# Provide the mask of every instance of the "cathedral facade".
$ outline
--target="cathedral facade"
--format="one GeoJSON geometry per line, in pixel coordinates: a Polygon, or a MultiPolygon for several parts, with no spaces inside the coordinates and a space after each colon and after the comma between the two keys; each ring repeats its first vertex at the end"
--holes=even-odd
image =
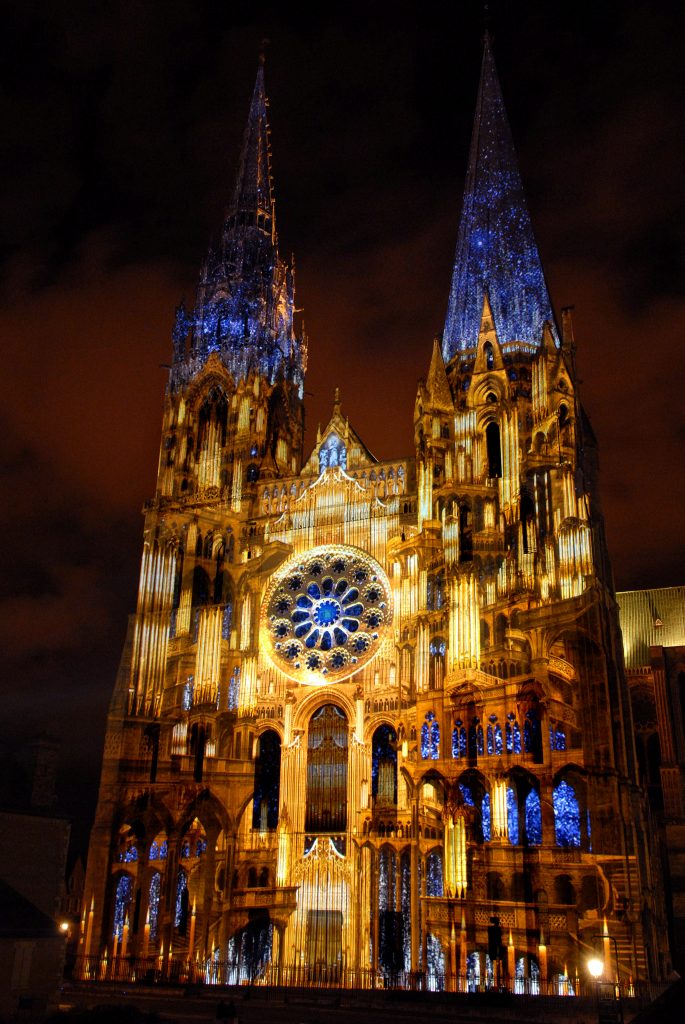
{"type": "Polygon", "coordinates": [[[406,458],[377,462],[345,417],[337,392],[330,420],[308,453],[302,445],[307,342],[295,327],[293,272],[277,252],[263,68],[257,73],[234,194],[218,245],[202,267],[194,309],[177,311],[155,496],[146,504],[140,585],[109,713],[98,807],[89,852],[80,948],[86,977],[131,965],[169,977],[228,982],[415,986],[461,989],[506,983],[513,991],[574,992],[588,955],[600,943],[607,978],[629,982],[662,977],[668,969],[642,791],[638,788],[628,691],[597,488],[596,442],[577,395],[570,311],[555,321],[529,217],[490,47],[486,40],[451,292],[443,336],[426,349],[427,377],[419,385],[413,413],[415,448],[406,458]]]}

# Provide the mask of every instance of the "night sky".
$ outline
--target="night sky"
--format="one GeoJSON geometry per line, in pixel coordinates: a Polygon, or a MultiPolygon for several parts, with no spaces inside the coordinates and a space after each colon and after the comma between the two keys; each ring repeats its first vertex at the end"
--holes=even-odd
{"type": "MultiPolygon", "coordinates": [[[[382,458],[410,453],[416,380],[427,372],[433,336],[443,327],[481,57],[481,3],[332,3],[305,17],[298,4],[158,0],[121,2],[15,0],[5,4],[1,42],[3,183],[0,192],[0,315],[2,327],[2,590],[3,708],[0,741],[19,751],[26,736],[42,728],[62,737],[62,798],[83,835],[96,790],[104,723],[129,613],[134,609],[142,526],[141,503],[154,492],[164,386],[175,306],[183,296],[192,304],[199,266],[230,198],[262,37],[270,38],[266,63],[280,249],[297,257],[297,298],[310,340],[307,413],[308,445],[330,414],[334,387],[341,388],[343,410],[373,453],[382,458]]],[[[603,502],[618,589],[685,584],[685,358],[685,30],[683,3],[491,3],[494,50],[554,309],[574,304],[581,394],[600,442],[603,502]]]]}

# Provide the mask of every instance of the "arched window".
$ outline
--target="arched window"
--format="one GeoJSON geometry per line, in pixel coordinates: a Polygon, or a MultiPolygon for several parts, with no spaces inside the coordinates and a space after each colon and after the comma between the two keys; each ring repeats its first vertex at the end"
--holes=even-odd
{"type": "Polygon", "coordinates": [[[494,367],[494,352],[492,344],[490,342],[486,342],[483,348],[484,353],[485,357],[486,369],[491,371],[494,367]]]}
{"type": "Polygon", "coordinates": [[[328,833],[342,832],[346,829],[347,816],[348,721],[346,716],[340,708],[332,704],[325,704],[310,717],[308,736],[305,830],[309,833],[328,833]]]}
{"type": "Polygon", "coordinates": [[[196,566],[193,571],[192,588],[192,596],[191,603],[193,607],[203,606],[208,604],[210,599],[210,582],[209,577],[205,569],[200,566],[196,566]]]}
{"type": "Polygon", "coordinates": [[[502,463],[500,439],[500,430],[497,423],[491,421],[486,428],[486,443],[488,467],[488,477],[491,479],[502,477],[502,463]]]}
{"type": "Polygon", "coordinates": [[[487,751],[489,755],[501,755],[503,751],[502,731],[496,715],[492,714],[489,719],[489,723],[487,727],[487,751]]]}
{"type": "Polygon", "coordinates": [[[152,942],[156,941],[158,934],[159,910],[161,887],[161,872],[155,871],[151,877],[150,881],[148,898],[149,918],[149,937],[152,942]]]}
{"type": "Polygon", "coordinates": [[[440,733],[439,723],[436,721],[434,713],[431,711],[426,714],[424,722],[421,729],[421,755],[423,759],[430,759],[437,760],[439,757],[440,733]]]}
{"type": "Polygon", "coordinates": [[[180,935],[185,935],[187,926],[188,912],[188,905],[189,899],[187,881],[187,874],[183,867],[178,870],[177,881],[174,920],[174,925],[178,930],[180,935]]]}
{"type": "Polygon", "coordinates": [[[553,805],[555,825],[555,840],[557,846],[566,847],[580,847],[581,843],[580,814],[580,808],[574,787],[568,782],[562,779],[553,790],[553,805]]]}
{"type": "Polygon", "coordinates": [[[254,776],[254,789],[252,827],[261,831],[274,830],[278,822],[281,751],[281,739],[274,730],[267,730],[259,736],[258,755],[255,761],[254,776]]]}
{"type": "Polygon", "coordinates": [[[543,758],[542,747],[542,737],[540,717],[540,708],[538,696],[532,693],[528,698],[525,704],[524,735],[524,749],[526,753],[533,753],[535,763],[542,763],[543,758]]]}
{"type": "Polygon", "coordinates": [[[551,750],[562,751],[566,751],[566,737],[564,725],[560,723],[550,723],[550,746],[551,750]]]}
{"type": "Polygon", "coordinates": [[[466,730],[461,719],[456,719],[452,734],[452,756],[455,758],[461,758],[466,757],[467,751],[467,737],[466,730]]]}
{"type": "Polygon", "coordinates": [[[488,843],[491,839],[491,818],[490,797],[489,793],[485,793],[482,798],[481,811],[481,827],[484,841],[488,843]]]}
{"type": "Polygon", "coordinates": [[[518,845],[519,841],[519,820],[517,796],[514,788],[508,785],[506,793],[507,813],[507,833],[509,841],[513,845],[518,845]]]}
{"type": "Polygon", "coordinates": [[[238,709],[240,689],[240,666],[235,666],[232,673],[229,684],[228,691],[227,708],[234,711],[238,709]]]}
{"type": "Polygon", "coordinates": [[[372,794],[375,805],[384,806],[394,806],[397,802],[397,736],[395,730],[387,724],[382,724],[374,733],[372,739],[372,794]]]}
{"type": "Polygon", "coordinates": [[[430,657],[429,668],[429,689],[440,689],[443,683],[445,667],[445,657],[446,645],[444,639],[437,637],[430,641],[429,650],[430,657]]]}
{"type": "Polygon", "coordinates": [[[113,934],[121,941],[125,921],[128,915],[133,893],[133,877],[126,873],[120,876],[116,886],[114,904],[113,934]]]}
{"type": "Polygon", "coordinates": [[[515,753],[521,753],[521,733],[519,725],[513,712],[507,716],[506,731],[506,747],[508,752],[515,753]]]}
{"type": "Polygon", "coordinates": [[[527,845],[532,846],[540,845],[542,842],[542,825],[541,806],[539,794],[535,788],[531,788],[525,800],[524,810],[525,812],[525,837],[527,845]]]}
{"type": "Polygon", "coordinates": [[[429,854],[426,860],[426,895],[430,897],[442,897],[444,893],[443,882],[443,868],[442,851],[436,849],[429,854]]]}

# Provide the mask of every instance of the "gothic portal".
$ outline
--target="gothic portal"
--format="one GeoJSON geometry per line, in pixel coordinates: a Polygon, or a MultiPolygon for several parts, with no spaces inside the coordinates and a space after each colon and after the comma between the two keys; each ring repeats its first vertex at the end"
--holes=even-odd
{"type": "Polygon", "coordinates": [[[625,981],[659,977],[666,971],[642,794],[635,783],[634,747],[618,625],[598,498],[595,439],[577,396],[570,313],[556,324],[531,226],[491,51],[486,42],[445,333],[426,352],[429,369],[414,406],[415,452],[395,461],[377,462],[343,414],[338,396],[312,451],[303,456],[303,402],[307,344],[295,327],[292,270],[277,253],[262,66],[257,73],[234,195],[219,244],[202,267],[194,310],[177,310],[155,496],[146,504],[140,586],[109,714],[99,805],[90,848],[81,944],[85,973],[116,971],[120,965],[209,981],[473,988],[505,980],[513,991],[573,992],[588,952],[600,934],[612,960],[605,969],[625,981]],[[502,943],[487,929],[496,915],[502,943]]]}

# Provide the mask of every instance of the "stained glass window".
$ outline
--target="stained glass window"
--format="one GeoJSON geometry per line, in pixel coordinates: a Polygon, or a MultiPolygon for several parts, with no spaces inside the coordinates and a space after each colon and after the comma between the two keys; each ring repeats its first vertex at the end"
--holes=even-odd
{"type": "Polygon", "coordinates": [[[123,930],[124,924],[132,898],[133,890],[133,880],[131,876],[127,874],[123,874],[119,879],[115,891],[114,912],[113,933],[120,941],[123,935],[123,930]]]}
{"type": "Polygon", "coordinates": [[[182,868],[178,871],[177,880],[174,922],[174,926],[184,933],[187,919],[188,907],[188,900],[187,877],[186,871],[182,868]]]}
{"type": "Polygon", "coordinates": [[[442,897],[444,893],[443,886],[443,870],[442,853],[438,850],[433,850],[428,856],[426,860],[426,895],[433,897],[442,897]]]}
{"type": "Polygon", "coordinates": [[[507,812],[507,831],[509,840],[512,845],[518,845],[519,841],[519,823],[518,806],[516,792],[512,787],[508,787],[506,792],[507,812]]]}
{"type": "Polygon", "coordinates": [[[154,872],[150,880],[149,893],[149,936],[151,941],[156,941],[158,934],[159,905],[161,888],[161,876],[159,872],[154,872]]]}
{"type": "Polygon", "coordinates": [[[452,737],[452,756],[455,758],[461,758],[466,757],[467,751],[467,741],[466,730],[461,721],[459,719],[453,728],[452,737]]]}
{"type": "Polygon", "coordinates": [[[263,618],[270,634],[273,657],[289,676],[311,682],[346,678],[371,659],[378,652],[383,631],[391,616],[390,585],[380,565],[354,548],[323,546],[290,560],[277,574],[264,601],[263,618]]]}
{"type": "Polygon", "coordinates": [[[485,793],[483,797],[481,808],[481,817],[482,829],[484,841],[489,842],[491,838],[491,821],[490,798],[489,793],[485,793]]]}
{"type": "Polygon", "coordinates": [[[580,810],[574,787],[564,779],[553,789],[553,805],[555,824],[555,833],[556,845],[563,847],[580,847],[581,843],[580,822],[580,810]]]}
{"type": "Polygon", "coordinates": [[[439,724],[435,719],[433,711],[427,713],[421,731],[421,753],[423,759],[430,759],[437,760],[439,756],[440,732],[439,724]]]}
{"type": "Polygon", "coordinates": [[[542,842],[542,830],[541,807],[539,794],[536,789],[531,789],[526,797],[525,806],[525,824],[526,838],[528,845],[540,845],[542,842]]]}
{"type": "Polygon", "coordinates": [[[276,828],[278,822],[281,752],[281,739],[274,730],[268,730],[259,736],[259,750],[254,769],[254,788],[252,827],[263,831],[276,828]]]}

